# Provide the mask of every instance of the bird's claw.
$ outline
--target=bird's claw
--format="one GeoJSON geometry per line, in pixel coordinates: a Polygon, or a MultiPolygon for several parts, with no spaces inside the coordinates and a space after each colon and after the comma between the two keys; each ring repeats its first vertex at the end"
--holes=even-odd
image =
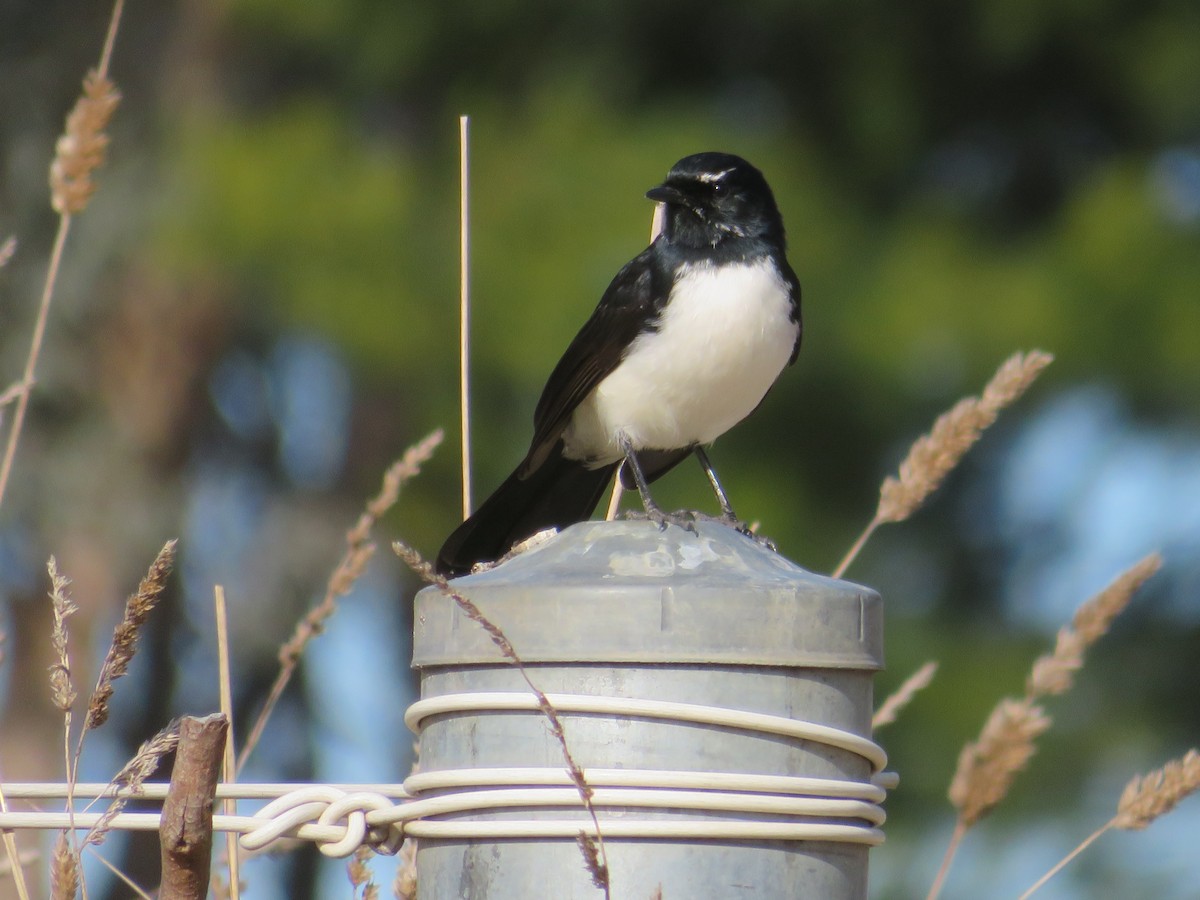
{"type": "Polygon", "coordinates": [[[779,553],[778,548],[775,542],[767,536],[759,535],[752,532],[746,531],[742,533],[753,540],[758,544],[773,553],[779,553]]]}
{"type": "Polygon", "coordinates": [[[771,552],[778,553],[778,548],[773,540],[754,531],[752,525],[734,516],[722,515],[716,516],[692,510],[679,510],[669,513],[655,507],[643,510],[631,510],[624,513],[627,520],[646,520],[656,523],[661,531],[665,531],[668,525],[675,525],[693,534],[697,534],[696,522],[713,522],[733,529],[771,552]]]}
{"type": "Polygon", "coordinates": [[[693,511],[685,510],[679,510],[669,513],[655,507],[639,511],[633,510],[626,513],[626,518],[634,520],[646,520],[656,523],[660,531],[665,531],[669,525],[675,525],[693,534],[698,534],[695,523],[699,514],[693,511]]]}
{"type": "Polygon", "coordinates": [[[697,512],[693,517],[698,521],[711,521],[729,527],[750,539],[759,545],[773,552],[778,552],[777,546],[773,540],[756,532],[751,524],[732,515],[723,514],[719,516],[714,516],[697,512]]]}

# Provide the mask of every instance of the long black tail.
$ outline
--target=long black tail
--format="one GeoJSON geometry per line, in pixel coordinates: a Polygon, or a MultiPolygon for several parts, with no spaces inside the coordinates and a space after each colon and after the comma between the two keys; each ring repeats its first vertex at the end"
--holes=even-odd
{"type": "Polygon", "coordinates": [[[515,472],[465,521],[449,536],[439,552],[436,567],[440,574],[452,576],[468,573],[475,562],[496,560],[516,544],[541,530],[552,527],[563,528],[589,518],[610,481],[618,463],[590,470],[581,463],[565,459],[557,447],[541,466],[523,479],[515,472]]]}

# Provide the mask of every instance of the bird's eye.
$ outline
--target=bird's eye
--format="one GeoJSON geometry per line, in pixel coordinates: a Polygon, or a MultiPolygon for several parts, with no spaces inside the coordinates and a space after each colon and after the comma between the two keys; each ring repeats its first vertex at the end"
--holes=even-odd
{"type": "Polygon", "coordinates": [[[724,196],[728,191],[727,186],[722,182],[713,182],[712,189],[715,196],[724,196]]]}

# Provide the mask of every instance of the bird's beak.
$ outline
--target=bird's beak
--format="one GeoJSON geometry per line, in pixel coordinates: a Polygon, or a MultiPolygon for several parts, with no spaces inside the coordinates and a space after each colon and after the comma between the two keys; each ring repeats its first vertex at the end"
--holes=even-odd
{"type": "Polygon", "coordinates": [[[645,196],[649,199],[657,202],[677,204],[682,204],[686,205],[687,201],[685,195],[678,189],[668,184],[664,183],[647,191],[645,196]]]}

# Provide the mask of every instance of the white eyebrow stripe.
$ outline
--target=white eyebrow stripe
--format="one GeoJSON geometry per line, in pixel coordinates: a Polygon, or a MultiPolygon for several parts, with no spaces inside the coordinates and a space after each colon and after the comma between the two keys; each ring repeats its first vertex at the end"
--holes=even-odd
{"type": "Polygon", "coordinates": [[[705,172],[697,176],[697,180],[703,183],[713,183],[721,180],[729,174],[733,169],[732,167],[715,173],[705,172]]]}

